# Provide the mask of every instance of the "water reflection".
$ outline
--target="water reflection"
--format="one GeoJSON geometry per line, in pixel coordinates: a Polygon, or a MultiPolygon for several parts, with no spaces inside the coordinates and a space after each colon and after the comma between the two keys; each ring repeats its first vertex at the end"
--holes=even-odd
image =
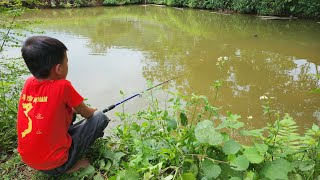
{"type": "MultiPolygon", "coordinates": [[[[106,7],[78,9],[50,10],[43,10],[34,14],[29,14],[26,18],[42,19],[46,24],[39,27],[43,29],[67,43],[70,50],[70,57],[75,59],[71,77],[82,91],[89,96],[91,103],[101,105],[106,103],[106,94],[111,98],[110,103],[117,101],[119,89],[128,88],[129,93],[146,86],[146,80],[161,82],[178,75],[183,75],[175,82],[175,88],[183,92],[201,94],[208,96],[210,101],[213,101],[214,93],[210,86],[214,80],[223,80],[224,84],[216,105],[223,106],[223,112],[228,110],[242,115],[244,122],[247,116],[253,116],[253,126],[259,127],[265,124],[265,119],[262,115],[260,96],[266,94],[271,97],[275,97],[272,106],[281,113],[288,112],[299,121],[299,124],[309,126],[319,120],[319,94],[308,93],[319,85],[319,81],[309,74],[319,74],[320,56],[320,27],[315,21],[264,21],[251,16],[235,15],[226,16],[211,13],[206,11],[190,10],[181,11],[176,9],[147,6],[127,6],[125,7],[106,7]],[[226,56],[230,58],[222,70],[216,66],[217,59],[221,56],[226,56]],[[86,83],[90,83],[90,88],[86,88],[86,83]],[[81,72],[87,72],[84,77],[81,72]],[[91,79],[97,79],[94,84],[91,79]]],[[[138,109],[145,106],[143,101],[128,105],[128,109],[138,109]]]]}

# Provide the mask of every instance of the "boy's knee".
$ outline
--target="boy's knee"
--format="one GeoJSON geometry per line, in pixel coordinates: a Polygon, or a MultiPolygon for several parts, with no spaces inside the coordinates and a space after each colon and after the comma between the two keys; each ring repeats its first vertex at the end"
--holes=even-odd
{"type": "Polygon", "coordinates": [[[102,111],[95,111],[93,115],[90,119],[94,119],[98,122],[98,126],[102,126],[106,127],[108,124],[110,120],[102,111]]]}

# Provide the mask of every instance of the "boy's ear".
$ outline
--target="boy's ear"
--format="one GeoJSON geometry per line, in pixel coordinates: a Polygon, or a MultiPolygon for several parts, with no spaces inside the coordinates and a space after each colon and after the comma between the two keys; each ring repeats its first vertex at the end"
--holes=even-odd
{"type": "Polygon", "coordinates": [[[61,64],[57,64],[54,68],[55,73],[59,75],[61,74],[61,69],[62,71],[61,64]]]}

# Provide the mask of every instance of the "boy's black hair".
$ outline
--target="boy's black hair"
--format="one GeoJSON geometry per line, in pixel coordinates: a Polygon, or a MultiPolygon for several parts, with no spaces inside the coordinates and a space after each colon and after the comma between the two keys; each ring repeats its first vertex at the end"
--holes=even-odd
{"type": "Polygon", "coordinates": [[[35,36],[28,38],[24,43],[21,50],[22,54],[22,56],[28,68],[33,75],[37,78],[48,78],[50,74],[51,69],[56,65],[62,63],[65,55],[65,52],[68,50],[64,44],[60,41],[54,38],[49,37],[45,36],[35,36]]]}

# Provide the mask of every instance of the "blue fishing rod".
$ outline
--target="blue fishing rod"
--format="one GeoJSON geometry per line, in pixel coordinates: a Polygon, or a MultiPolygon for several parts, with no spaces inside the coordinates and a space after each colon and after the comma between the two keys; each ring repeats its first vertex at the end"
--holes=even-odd
{"type": "Polygon", "coordinates": [[[142,95],[143,93],[148,91],[161,85],[169,82],[177,78],[179,78],[177,77],[179,76],[175,77],[164,82],[158,84],[145,90],[130,97],[125,99],[118,103],[112,105],[102,111],[104,113],[109,111],[113,109],[119,105],[135,97],[142,95]]]}

